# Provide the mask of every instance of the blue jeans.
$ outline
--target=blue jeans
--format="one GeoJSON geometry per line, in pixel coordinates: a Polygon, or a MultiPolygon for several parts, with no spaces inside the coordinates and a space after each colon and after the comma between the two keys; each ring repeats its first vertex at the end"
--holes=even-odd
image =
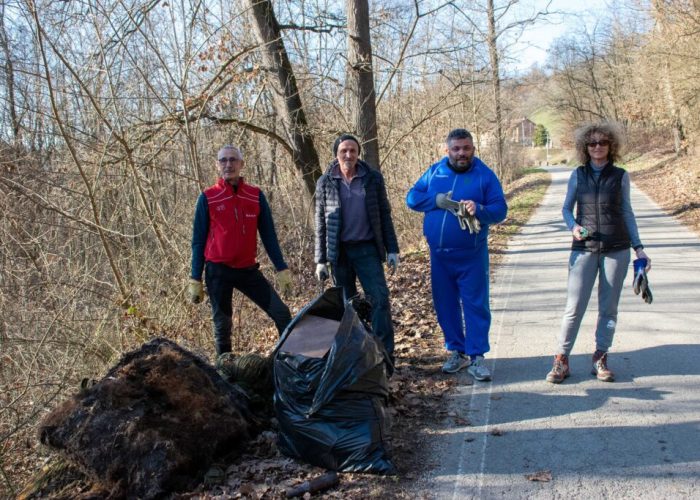
{"type": "Polygon", "coordinates": [[[357,295],[356,278],[360,281],[366,297],[372,307],[372,331],[381,340],[389,355],[393,360],[394,342],[394,335],[389,298],[389,292],[381,259],[373,241],[354,243],[341,243],[338,263],[331,268],[337,285],[344,287],[347,299],[357,295]]]}
{"type": "Polygon", "coordinates": [[[280,335],[291,321],[291,315],[289,309],[282,301],[277,293],[256,266],[243,269],[235,269],[222,264],[207,262],[205,270],[205,279],[212,309],[215,343],[217,355],[231,351],[232,317],[232,297],[234,288],[240,291],[249,298],[273,320],[280,335]]]}

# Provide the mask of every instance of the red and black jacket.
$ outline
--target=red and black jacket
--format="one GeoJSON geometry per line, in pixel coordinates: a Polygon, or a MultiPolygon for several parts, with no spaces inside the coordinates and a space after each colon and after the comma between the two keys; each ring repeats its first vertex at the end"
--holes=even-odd
{"type": "Polygon", "coordinates": [[[236,188],[220,178],[217,183],[203,191],[197,203],[193,228],[192,249],[192,278],[201,279],[205,261],[224,264],[233,268],[240,269],[252,267],[257,264],[257,234],[259,230],[265,248],[273,264],[278,271],[287,268],[281,253],[269,207],[262,192],[258,187],[245,183],[241,177],[236,188]]]}

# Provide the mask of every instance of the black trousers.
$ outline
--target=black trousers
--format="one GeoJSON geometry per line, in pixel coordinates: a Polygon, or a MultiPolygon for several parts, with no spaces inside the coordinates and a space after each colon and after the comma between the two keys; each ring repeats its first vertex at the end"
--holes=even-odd
{"type": "Polygon", "coordinates": [[[220,354],[231,351],[232,317],[232,302],[233,290],[237,289],[249,298],[273,320],[280,334],[292,320],[289,308],[285,305],[277,293],[264,276],[259,270],[257,265],[249,268],[241,269],[235,269],[222,264],[206,262],[205,269],[205,280],[211,304],[214,329],[216,352],[220,354]]]}

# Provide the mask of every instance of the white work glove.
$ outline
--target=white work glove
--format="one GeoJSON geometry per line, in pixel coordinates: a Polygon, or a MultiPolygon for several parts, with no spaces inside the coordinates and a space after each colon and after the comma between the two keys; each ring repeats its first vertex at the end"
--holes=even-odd
{"type": "Polygon", "coordinates": [[[389,253],[387,256],[387,264],[390,269],[391,273],[392,274],[393,274],[397,271],[399,263],[399,255],[396,253],[389,253]]]}
{"type": "Polygon", "coordinates": [[[318,263],[316,266],[315,274],[316,278],[320,281],[324,281],[329,278],[329,274],[328,265],[325,263],[318,263]]]}

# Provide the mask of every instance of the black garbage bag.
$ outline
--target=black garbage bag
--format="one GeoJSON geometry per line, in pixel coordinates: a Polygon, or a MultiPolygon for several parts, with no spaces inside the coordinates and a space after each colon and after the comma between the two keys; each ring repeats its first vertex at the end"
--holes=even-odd
{"type": "Polygon", "coordinates": [[[274,405],[280,428],[278,446],[284,454],[327,469],[348,472],[366,472],[382,474],[396,474],[395,468],[389,459],[385,444],[389,427],[389,415],[387,411],[389,357],[380,340],[364,326],[350,302],[346,301],[341,286],[328,289],[303,309],[293,320],[282,335],[273,355],[275,384],[274,405]]]}

